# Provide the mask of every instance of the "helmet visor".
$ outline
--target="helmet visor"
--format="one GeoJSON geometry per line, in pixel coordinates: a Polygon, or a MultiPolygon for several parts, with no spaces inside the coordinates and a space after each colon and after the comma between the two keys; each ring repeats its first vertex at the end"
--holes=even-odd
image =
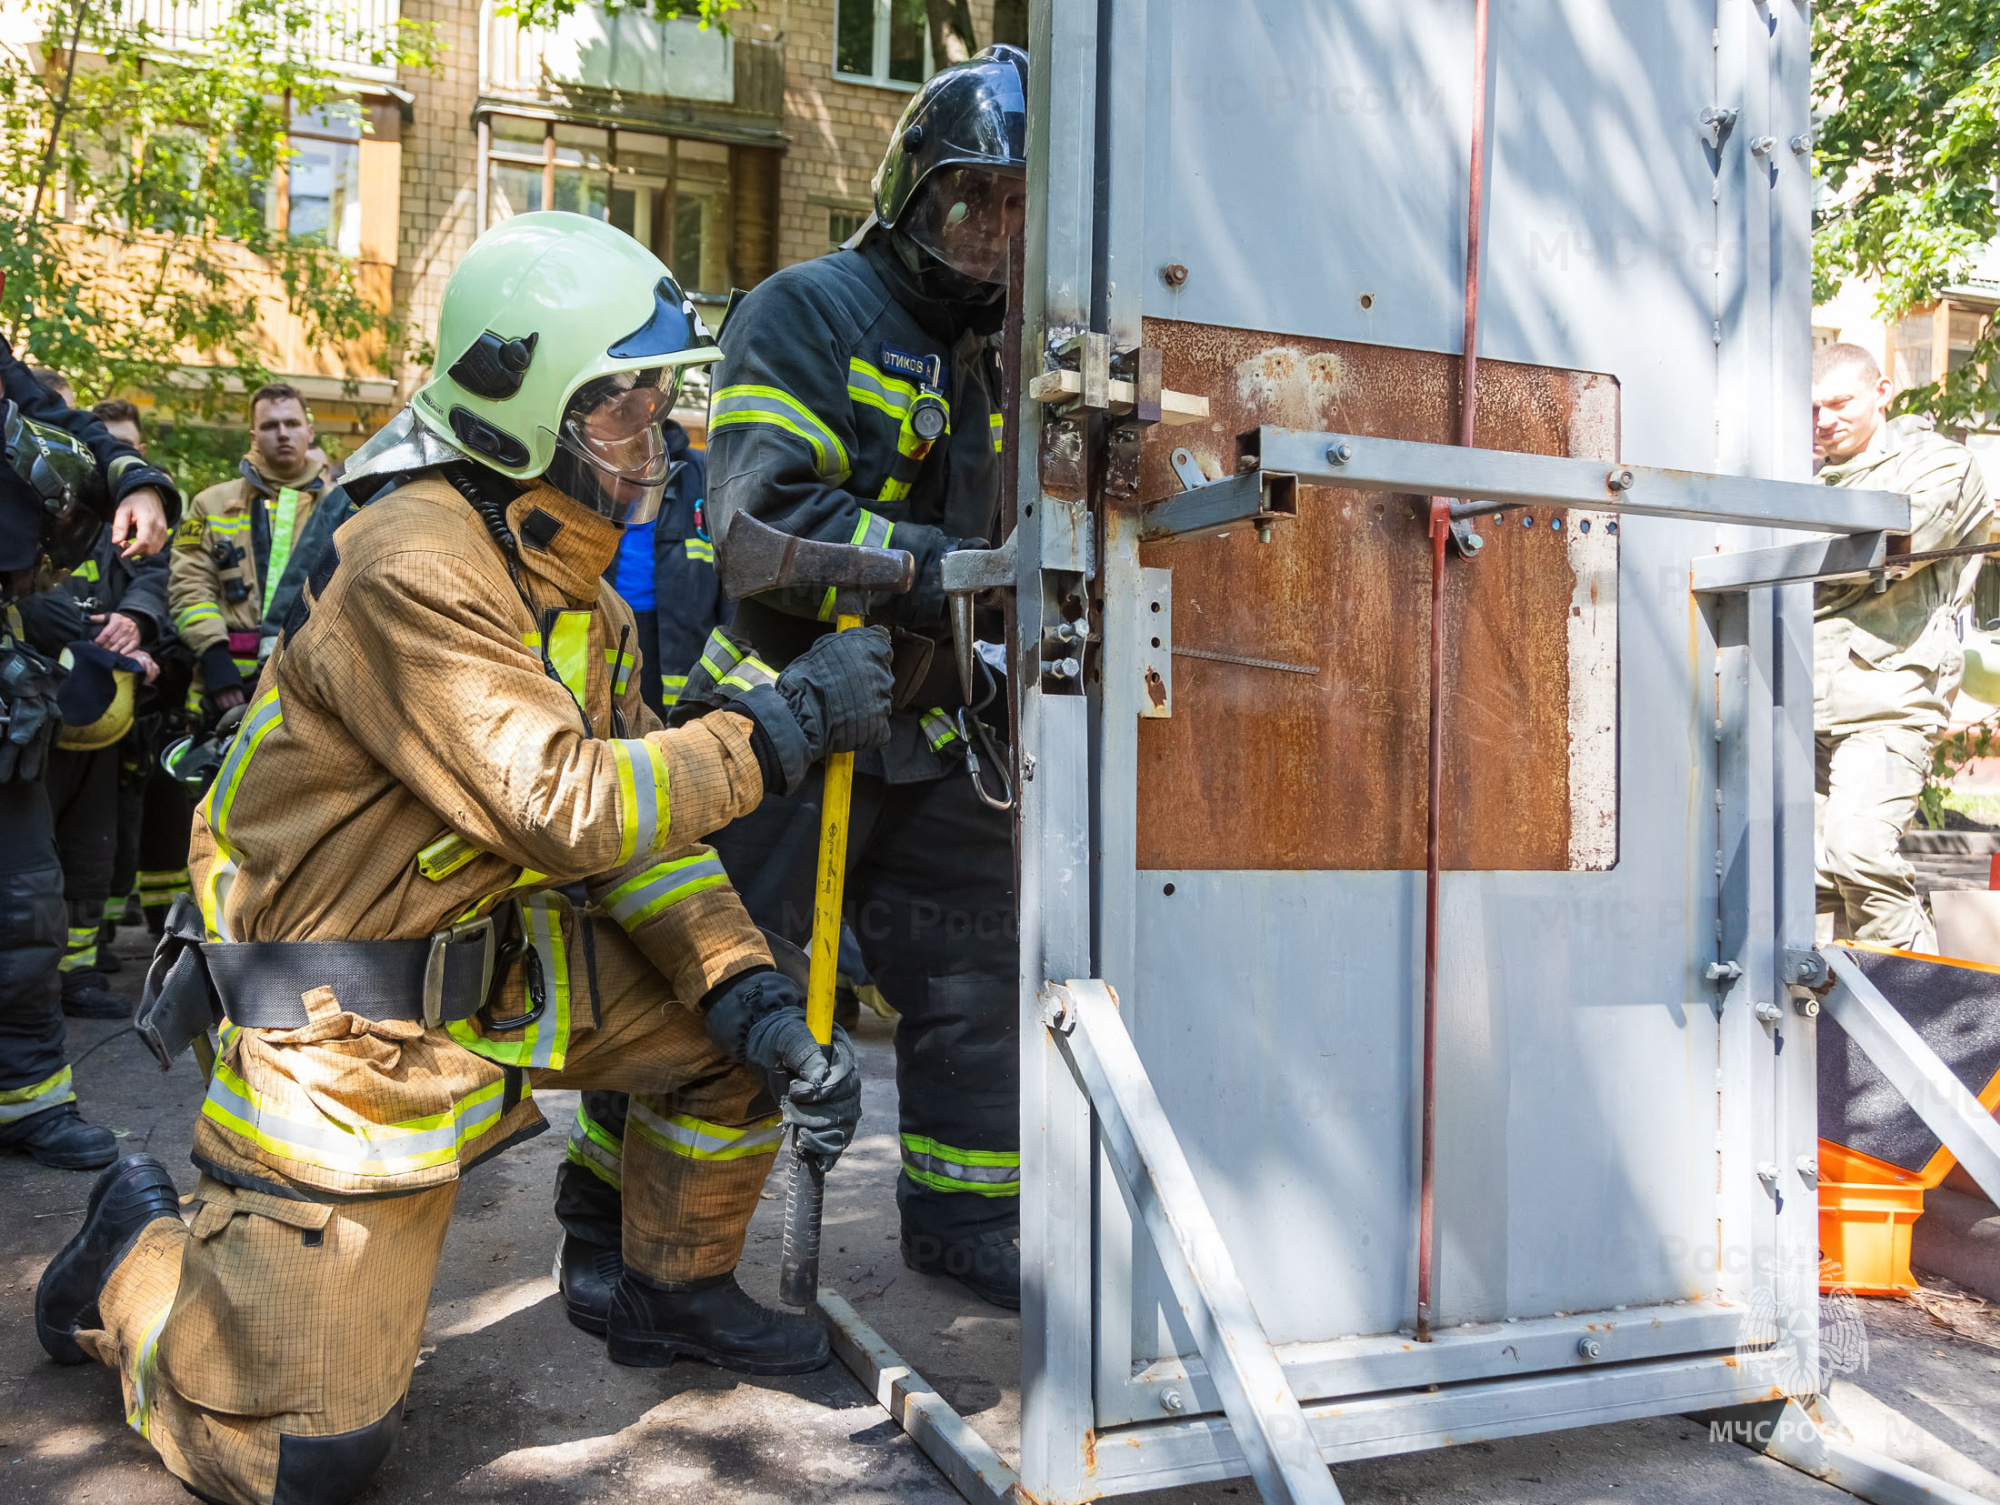
{"type": "Polygon", "coordinates": [[[678,368],[660,367],[633,373],[621,373],[589,383],[573,397],[562,420],[557,440],[559,447],[581,461],[596,482],[597,495],[587,501],[620,525],[638,525],[655,518],[671,468],[662,425],[670,413],[678,384],[678,368]]]}
{"type": "Polygon", "coordinates": [[[1008,242],[1022,230],[1025,218],[1025,179],[1019,175],[974,167],[941,168],[925,180],[899,228],[946,265],[976,281],[1000,285],[1006,281],[1008,242]]]}

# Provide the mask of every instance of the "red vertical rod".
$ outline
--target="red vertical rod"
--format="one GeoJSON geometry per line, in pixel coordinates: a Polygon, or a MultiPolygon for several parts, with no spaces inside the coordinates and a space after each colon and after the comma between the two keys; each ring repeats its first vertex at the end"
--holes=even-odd
{"type": "MultiPolygon", "coordinates": [[[[1433,1322],[1437,1005],[1445,652],[1445,566],[1450,527],[1450,498],[1432,497],[1428,517],[1431,548],[1431,594],[1422,1077],[1421,1161],[1416,1340],[1430,1342],[1433,1322]]],[[[1488,0],[1475,0],[1474,67],[1459,444],[1473,446],[1476,415],[1480,240],[1484,186],[1488,0]]]]}

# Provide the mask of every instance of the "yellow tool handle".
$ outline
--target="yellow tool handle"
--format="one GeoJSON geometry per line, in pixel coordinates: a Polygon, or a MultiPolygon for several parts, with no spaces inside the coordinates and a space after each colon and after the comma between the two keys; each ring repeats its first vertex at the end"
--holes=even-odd
{"type": "MultiPolygon", "coordinates": [[[[825,760],[821,830],[807,998],[807,1020],[815,1040],[824,1045],[830,1043],[835,1003],[854,758],[852,752],[829,754],[825,760]]],[[[836,631],[845,631],[862,626],[859,615],[841,614],[835,620],[836,631]]]]}

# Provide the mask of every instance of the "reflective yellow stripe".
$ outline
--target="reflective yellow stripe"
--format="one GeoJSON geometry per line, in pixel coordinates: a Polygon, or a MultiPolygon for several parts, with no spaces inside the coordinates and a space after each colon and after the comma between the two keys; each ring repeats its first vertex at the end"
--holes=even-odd
{"type": "Polygon", "coordinates": [[[311,1120],[291,1118],[265,1100],[225,1059],[218,1058],[201,1113],[215,1125],[274,1155],[335,1173],[372,1178],[387,1178],[448,1163],[457,1157],[460,1147],[491,1129],[501,1117],[503,1083],[497,1081],[477,1090],[441,1113],[388,1124],[350,1127],[322,1117],[311,1120]]]}
{"type": "Polygon", "coordinates": [[[275,685],[255,698],[232,740],[216,778],[201,806],[217,849],[199,897],[204,921],[211,935],[223,940],[231,940],[223,916],[228,890],[238,869],[237,853],[227,840],[229,813],[252,756],[263,739],[283,721],[275,685]]]}
{"type": "Polygon", "coordinates": [[[707,540],[696,538],[689,538],[684,541],[685,555],[689,560],[713,564],[715,558],[713,543],[707,540]]]}
{"type": "Polygon", "coordinates": [[[0,1124],[15,1122],[74,1099],[71,1068],[66,1064],[47,1079],[26,1087],[0,1090],[0,1124]]]}
{"type": "Polygon", "coordinates": [[[280,579],[291,552],[298,506],[301,496],[299,490],[281,486],[276,497],[276,507],[271,520],[271,543],[265,578],[273,582],[280,579]]]}
{"type": "Polygon", "coordinates": [[[996,412],[989,415],[989,428],[993,450],[997,454],[1002,452],[1003,446],[1004,424],[1004,414],[996,412]]]}
{"type": "Polygon", "coordinates": [[[144,1330],[133,1363],[132,1378],[134,1403],[132,1411],[127,1414],[128,1426],[150,1440],[154,1389],[157,1373],[157,1346],[166,1321],[175,1306],[173,1299],[164,1299],[159,1311],[144,1330]]]}
{"type": "Polygon", "coordinates": [[[432,881],[442,881],[463,868],[481,854],[481,850],[457,833],[447,832],[421,849],[417,855],[416,864],[421,874],[432,881]]]}
{"type": "MultiPolygon", "coordinates": [[[[858,518],[850,540],[850,544],[887,549],[895,525],[894,521],[864,508],[858,509],[858,518]]],[[[827,587],[818,615],[819,621],[832,621],[835,614],[836,588],[827,587]]]]}
{"type": "Polygon", "coordinates": [[[905,1133],[901,1135],[902,1169],[915,1183],[937,1191],[966,1192],[990,1197],[1018,1195],[1020,1171],[1018,1151],[977,1151],[948,1146],[924,1136],[905,1133]]]}
{"type": "Polygon", "coordinates": [[[621,804],[621,846],[616,866],[622,867],[636,855],[660,850],[666,843],[670,817],[668,768],[664,754],[644,739],[612,739],[610,743],[616,765],[621,804]]]}
{"type": "Polygon", "coordinates": [[[736,385],[719,389],[712,398],[708,428],[711,434],[728,427],[755,424],[773,426],[803,440],[813,449],[817,468],[822,476],[841,481],[851,472],[848,456],[838,436],[806,406],[780,388],[761,385],[736,385]]]}
{"type": "Polygon", "coordinates": [[[629,1102],[628,1129],[665,1151],[698,1161],[722,1161],[775,1153],[784,1137],[780,1119],[775,1115],[749,1128],[735,1128],[697,1119],[687,1114],[661,1115],[646,1100],[635,1096],[629,1102]]]}
{"type": "Polygon", "coordinates": [[[59,962],[59,971],[68,972],[93,967],[97,961],[98,942],[100,926],[95,924],[81,927],[69,927],[64,954],[59,962]]]}
{"type": "Polygon", "coordinates": [[[759,685],[774,684],[777,678],[776,671],[752,654],[740,649],[719,629],[714,629],[704,646],[700,664],[710,675],[718,686],[728,686],[745,692],[759,685]]]}
{"type": "Polygon", "coordinates": [[[247,511],[235,513],[209,516],[206,522],[207,528],[214,532],[232,535],[248,532],[251,527],[251,518],[247,511]]]}
{"type": "Polygon", "coordinates": [[[688,675],[664,675],[662,679],[662,702],[665,707],[671,708],[677,704],[680,695],[686,686],[688,675]]]}
{"type": "Polygon", "coordinates": [[[622,1190],[623,1141],[590,1117],[583,1105],[579,1103],[576,1119],[565,1153],[566,1159],[585,1168],[615,1190],[622,1190]]]}
{"type": "Polygon", "coordinates": [[[182,610],[174,617],[176,631],[185,634],[189,628],[205,621],[222,621],[222,613],[217,606],[209,602],[198,602],[182,610]]]}
{"type": "Polygon", "coordinates": [[[928,744],[933,751],[940,750],[959,737],[954,723],[942,708],[933,707],[920,717],[920,726],[927,739],[928,744]]]}
{"type": "Polygon", "coordinates": [[[564,1064],[571,1024],[569,964],[560,921],[559,901],[556,895],[538,894],[519,901],[522,926],[539,963],[544,990],[544,1004],[541,1016],[523,1028],[519,1039],[497,1039],[486,1036],[473,1020],[449,1022],[446,1029],[455,1041],[476,1054],[508,1066],[560,1070],[564,1064]]]}
{"type": "Polygon", "coordinates": [[[614,648],[606,648],[603,652],[604,661],[613,679],[612,690],[614,698],[624,695],[629,683],[631,672],[636,663],[634,656],[614,648]]]}
{"type": "MultiPolygon", "coordinates": [[[[588,636],[592,612],[577,610],[558,612],[548,639],[548,657],[561,681],[581,706],[586,703],[588,665],[588,636]]],[[[527,645],[539,649],[540,636],[533,633],[535,640],[527,645]]]]}
{"type": "Polygon", "coordinates": [[[729,881],[720,859],[709,852],[652,866],[617,886],[600,902],[625,931],[630,932],[681,900],[721,886],[729,881]]]}

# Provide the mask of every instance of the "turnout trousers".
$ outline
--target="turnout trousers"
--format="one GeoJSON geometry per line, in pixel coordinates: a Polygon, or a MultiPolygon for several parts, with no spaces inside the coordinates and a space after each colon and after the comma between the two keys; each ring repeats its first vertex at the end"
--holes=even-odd
{"type": "Polygon", "coordinates": [[[105,985],[97,969],[99,940],[116,864],[120,802],[120,748],[114,746],[90,750],[50,749],[47,782],[63,878],[62,890],[67,912],[67,936],[60,966],[65,990],[85,984],[105,985]]]}
{"type": "MultiPolygon", "coordinates": [[[[391,1448],[417,1353],[433,1278],[458,1190],[456,1181],[402,1195],[301,1200],[296,1189],[256,1190],[203,1175],[187,1204],[188,1218],[155,1220],[111,1273],[98,1303],[103,1327],[78,1333],[84,1351],[120,1372],[128,1422],[150,1440],[172,1473],[202,1497],[235,1505],[304,1501],[333,1505],[359,1494],[391,1448]]],[[[688,1282],[733,1270],[782,1131],[761,1075],[720,1055],[696,1014],[672,999],[661,977],[614,924],[596,926],[601,1024],[573,1029],[563,1070],[529,1072],[532,1086],[600,1089],[632,1095],[623,1162],[622,1242],[628,1264],[656,1283],[688,1282]]]]}
{"type": "MultiPolygon", "coordinates": [[[[1018,1226],[1018,952],[1010,818],[979,803],[960,773],[942,779],[897,785],[860,773],[854,779],[846,891],[847,919],[878,987],[901,1016],[895,1032],[902,1166],[897,1193],[903,1229],[917,1239],[947,1245],[984,1231],[1018,1226]]],[[[820,826],[820,774],[808,786],[788,799],[771,798],[711,838],[754,921],[809,949],[820,826]]],[[[623,1105],[615,1094],[585,1094],[558,1177],[556,1211],[565,1231],[588,1244],[618,1246],[620,1157],[625,1140],[623,1105]]]]}
{"type": "Polygon", "coordinates": [[[40,779],[0,783],[0,1140],[10,1128],[35,1114],[75,1100],[66,1055],[59,966],[64,954],[66,932],[62,866],[57,852],[46,784],[40,779]]]}

